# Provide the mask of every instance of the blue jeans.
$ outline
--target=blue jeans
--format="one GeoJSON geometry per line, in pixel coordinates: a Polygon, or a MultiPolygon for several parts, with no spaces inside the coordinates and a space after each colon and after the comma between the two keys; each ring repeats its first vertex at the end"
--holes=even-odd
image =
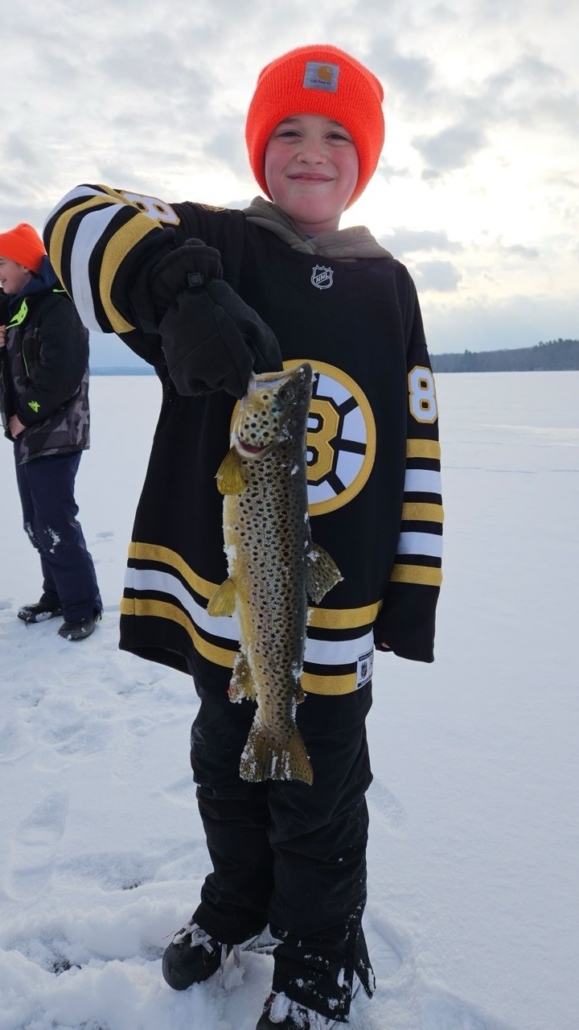
{"type": "Polygon", "coordinates": [[[77,519],[78,509],[74,496],[74,486],[82,452],[62,455],[43,456],[18,465],[19,449],[16,441],[15,450],[17,482],[22,505],[24,528],[33,546],[39,551],[43,576],[43,592],[41,600],[49,604],[60,604],[65,620],[78,621],[91,617],[95,611],[101,612],[102,605],[92,558],[87,549],[81,526],[77,519]]]}

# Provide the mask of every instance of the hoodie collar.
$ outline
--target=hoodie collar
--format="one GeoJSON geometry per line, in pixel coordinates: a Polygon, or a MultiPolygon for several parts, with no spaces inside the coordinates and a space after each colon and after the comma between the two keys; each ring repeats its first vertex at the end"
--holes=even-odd
{"type": "Polygon", "coordinates": [[[392,254],[379,244],[366,227],[360,226],[343,229],[309,238],[299,230],[286,213],[278,206],[258,195],[243,212],[249,221],[274,233],[292,248],[300,253],[345,259],[368,258],[389,258],[392,254]]]}

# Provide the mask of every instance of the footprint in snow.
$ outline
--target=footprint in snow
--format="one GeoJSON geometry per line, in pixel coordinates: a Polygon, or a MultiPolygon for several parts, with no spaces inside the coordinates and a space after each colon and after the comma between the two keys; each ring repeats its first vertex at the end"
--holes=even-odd
{"type": "Polygon", "coordinates": [[[477,1007],[451,994],[441,990],[429,988],[423,1000],[421,1019],[418,1030],[514,1030],[514,1028],[484,1012],[477,1007]]]}
{"type": "Polygon", "coordinates": [[[68,792],[53,792],[38,803],[31,812],[19,825],[16,836],[20,843],[34,847],[52,844],[60,840],[64,832],[69,805],[68,792]]]}
{"type": "Polygon", "coordinates": [[[186,775],[168,785],[164,789],[169,798],[173,801],[190,807],[194,801],[195,797],[195,786],[191,775],[186,775]]]}
{"type": "Polygon", "coordinates": [[[371,961],[377,981],[390,989],[401,984],[414,976],[414,966],[412,946],[403,934],[398,931],[373,907],[369,906],[366,911],[364,919],[364,931],[371,961]]]}
{"type": "Polygon", "coordinates": [[[14,897],[27,897],[36,895],[45,889],[52,875],[55,859],[55,849],[64,834],[69,806],[69,795],[65,792],[53,792],[39,802],[19,825],[14,836],[16,845],[13,859],[9,890],[14,897]]]}
{"type": "Polygon", "coordinates": [[[132,890],[145,883],[150,882],[154,879],[159,863],[158,856],[132,851],[124,852],[104,852],[96,854],[86,854],[78,855],[59,864],[57,874],[68,882],[87,883],[100,886],[104,891],[132,890]]]}
{"type": "Polygon", "coordinates": [[[64,758],[77,756],[88,757],[102,750],[109,742],[113,734],[113,728],[108,720],[104,718],[90,722],[83,713],[74,710],[62,712],[61,721],[55,717],[52,724],[44,727],[40,736],[44,743],[56,754],[64,758]]]}

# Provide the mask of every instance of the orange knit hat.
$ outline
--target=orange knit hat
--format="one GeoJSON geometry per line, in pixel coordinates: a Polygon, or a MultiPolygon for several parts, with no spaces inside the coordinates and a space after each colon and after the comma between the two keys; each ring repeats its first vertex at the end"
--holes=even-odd
{"type": "Polygon", "coordinates": [[[338,48],[330,45],[311,45],[294,49],[270,63],[260,73],[256,89],[250,104],[246,124],[246,140],[251,168],[262,190],[270,197],[264,173],[264,158],[266,146],[273,129],[283,120],[294,115],[313,114],[325,116],[342,124],[352,136],[359,158],[359,175],[356,187],[349,201],[348,207],[361,195],[376,168],[384,141],[384,120],[381,106],[384,95],[380,81],[357,60],[338,48]]]}
{"type": "Polygon", "coordinates": [[[24,266],[34,272],[38,272],[46,252],[42,240],[33,227],[26,223],[20,223],[15,228],[4,233],[0,233],[0,256],[6,258],[24,266]]]}

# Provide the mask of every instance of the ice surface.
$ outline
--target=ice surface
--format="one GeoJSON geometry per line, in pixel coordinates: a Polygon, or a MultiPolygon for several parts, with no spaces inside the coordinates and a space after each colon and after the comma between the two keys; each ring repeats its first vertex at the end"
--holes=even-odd
{"type": "MultiPolygon", "coordinates": [[[[375,777],[370,794],[369,898],[365,926],[379,987],[372,1003],[358,995],[352,1015],[353,1030],[575,1030],[579,1024],[578,700],[579,464],[579,373],[439,375],[438,379],[446,507],[445,567],[435,664],[422,666],[377,653],[375,661],[375,701],[368,725],[375,777]]],[[[83,528],[96,563],[106,612],[103,621],[88,640],[73,645],[57,636],[60,619],[29,627],[16,618],[17,608],[40,595],[38,560],[22,529],[9,442],[0,446],[2,493],[0,612],[2,834],[0,840],[0,1030],[253,1030],[270,985],[272,961],[267,955],[244,954],[244,983],[213,981],[179,994],[162,982],[159,959],[170,935],[189,920],[209,866],[188,767],[188,731],[198,703],[188,677],[117,651],[117,625],[127,546],[161,393],[156,378],[98,377],[91,384],[93,446],[82,459],[77,491],[83,528]]]]}

